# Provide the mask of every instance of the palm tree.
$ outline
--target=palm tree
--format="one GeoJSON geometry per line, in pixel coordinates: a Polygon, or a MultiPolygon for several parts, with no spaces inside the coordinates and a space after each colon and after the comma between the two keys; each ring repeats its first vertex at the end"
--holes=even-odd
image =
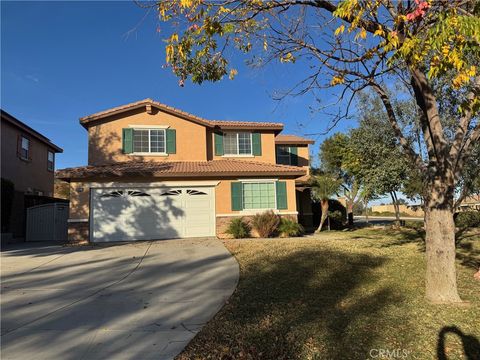
{"type": "Polygon", "coordinates": [[[327,218],[328,214],[329,203],[328,202],[332,196],[336,194],[340,186],[340,181],[328,175],[316,175],[312,176],[311,187],[312,185],[312,197],[320,202],[321,210],[322,212],[321,217],[320,224],[318,228],[314,233],[319,233],[322,229],[324,223],[327,218]]]}

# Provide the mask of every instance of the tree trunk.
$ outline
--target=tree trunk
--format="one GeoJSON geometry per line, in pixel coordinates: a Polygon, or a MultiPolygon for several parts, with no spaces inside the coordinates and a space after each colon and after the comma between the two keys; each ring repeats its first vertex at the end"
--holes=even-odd
{"type": "Polygon", "coordinates": [[[396,227],[400,225],[400,220],[399,207],[398,200],[394,191],[390,193],[394,207],[395,213],[396,222],[395,220],[396,227]]]}
{"type": "Polygon", "coordinates": [[[456,255],[455,236],[455,225],[453,215],[453,203],[454,185],[445,185],[448,181],[437,179],[429,186],[429,194],[425,201],[426,259],[426,296],[428,300],[437,303],[450,303],[461,302],[457,289],[456,270],[456,266],[455,259],[456,255]]]}
{"type": "Polygon", "coordinates": [[[347,201],[347,211],[348,227],[353,227],[354,222],[353,213],[354,202],[353,199],[347,201]]]}
{"type": "Polygon", "coordinates": [[[369,222],[368,206],[368,201],[366,201],[364,202],[365,210],[366,223],[368,226],[369,222]]]}
{"type": "Polygon", "coordinates": [[[315,232],[316,233],[320,233],[322,229],[324,223],[328,215],[328,209],[329,207],[328,200],[322,200],[320,201],[321,207],[321,218],[319,226],[315,232]]]}

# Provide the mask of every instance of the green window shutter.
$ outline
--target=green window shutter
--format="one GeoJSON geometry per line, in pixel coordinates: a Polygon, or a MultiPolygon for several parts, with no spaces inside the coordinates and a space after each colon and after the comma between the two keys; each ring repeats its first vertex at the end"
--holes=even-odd
{"type": "Polygon", "coordinates": [[[122,129],[122,147],[123,153],[128,154],[133,152],[133,129],[131,128],[126,128],[122,129]]]}
{"type": "Polygon", "coordinates": [[[290,154],[290,164],[293,166],[298,166],[298,148],[296,147],[291,147],[289,148],[290,154]]]}
{"type": "Polygon", "coordinates": [[[174,129],[166,129],[166,150],[167,154],[175,154],[176,152],[176,130],[174,129]]]}
{"type": "Polygon", "coordinates": [[[231,207],[232,211],[239,211],[243,210],[243,184],[240,182],[232,182],[231,185],[231,207]]]}
{"type": "Polygon", "coordinates": [[[255,156],[261,156],[262,154],[261,137],[261,133],[252,133],[252,154],[255,156]]]}
{"type": "Polygon", "coordinates": [[[220,156],[224,155],[223,139],[223,135],[224,134],[215,132],[214,135],[214,140],[215,154],[216,156],[220,156]]]}
{"type": "Polygon", "coordinates": [[[288,208],[287,199],[287,194],[286,181],[277,181],[276,184],[276,193],[277,205],[277,209],[286,209],[288,208]]]}

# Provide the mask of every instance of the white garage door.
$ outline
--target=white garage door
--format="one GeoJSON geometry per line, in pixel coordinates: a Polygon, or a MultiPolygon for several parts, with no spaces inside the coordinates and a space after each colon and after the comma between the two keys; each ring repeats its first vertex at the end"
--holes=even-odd
{"type": "Polygon", "coordinates": [[[155,188],[149,187],[147,188],[112,188],[92,189],[92,217],[91,226],[92,232],[91,241],[98,242],[144,240],[192,237],[215,236],[214,191],[214,187],[169,187],[155,188]]]}

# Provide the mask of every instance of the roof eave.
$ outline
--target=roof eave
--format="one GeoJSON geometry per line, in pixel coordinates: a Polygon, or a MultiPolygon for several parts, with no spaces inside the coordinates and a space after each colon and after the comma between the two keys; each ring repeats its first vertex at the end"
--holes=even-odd
{"type": "Polygon", "coordinates": [[[55,153],[63,153],[63,149],[53,143],[46,137],[26,124],[16,118],[5,111],[1,109],[1,114],[4,119],[14,126],[21,129],[37,139],[43,143],[47,146],[54,150],[55,153]]]}
{"type": "Polygon", "coordinates": [[[95,121],[100,120],[119,114],[144,107],[146,111],[148,106],[153,107],[161,111],[193,122],[211,128],[215,127],[205,119],[196,118],[190,114],[179,111],[175,109],[164,106],[150,99],[147,99],[134,104],[133,102],[131,106],[126,105],[126,106],[111,109],[111,111],[108,110],[83,117],[79,119],[81,125],[86,129],[95,121]]]}
{"type": "Polygon", "coordinates": [[[275,144],[280,145],[307,145],[314,144],[314,142],[313,140],[295,141],[282,140],[278,141],[276,139],[275,144]]]}
{"type": "Polygon", "coordinates": [[[266,130],[277,131],[279,132],[283,130],[283,126],[271,126],[251,125],[215,125],[215,129],[216,128],[223,130],[266,130]]]}
{"type": "Polygon", "coordinates": [[[207,177],[212,178],[234,177],[232,176],[240,177],[263,176],[275,176],[292,177],[294,178],[305,175],[305,171],[285,172],[271,171],[269,172],[225,172],[214,174],[216,173],[186,173],[171,173],[173,174],[164,173],[146,172],[146,174],[142,174],[141,172],[137,172],[118,174],[107,173],[93,174],[69,174],[68,172],[64,174],[58,173],[56,174],[56,178],[64,181],[79,180],[94,178],[127,177],[131,176],[134,177],[138,176],[145,177],[145,176],[152,177],[165,178],[163,179],[174,178],[189,177],[202,178],[207,177]]]}

